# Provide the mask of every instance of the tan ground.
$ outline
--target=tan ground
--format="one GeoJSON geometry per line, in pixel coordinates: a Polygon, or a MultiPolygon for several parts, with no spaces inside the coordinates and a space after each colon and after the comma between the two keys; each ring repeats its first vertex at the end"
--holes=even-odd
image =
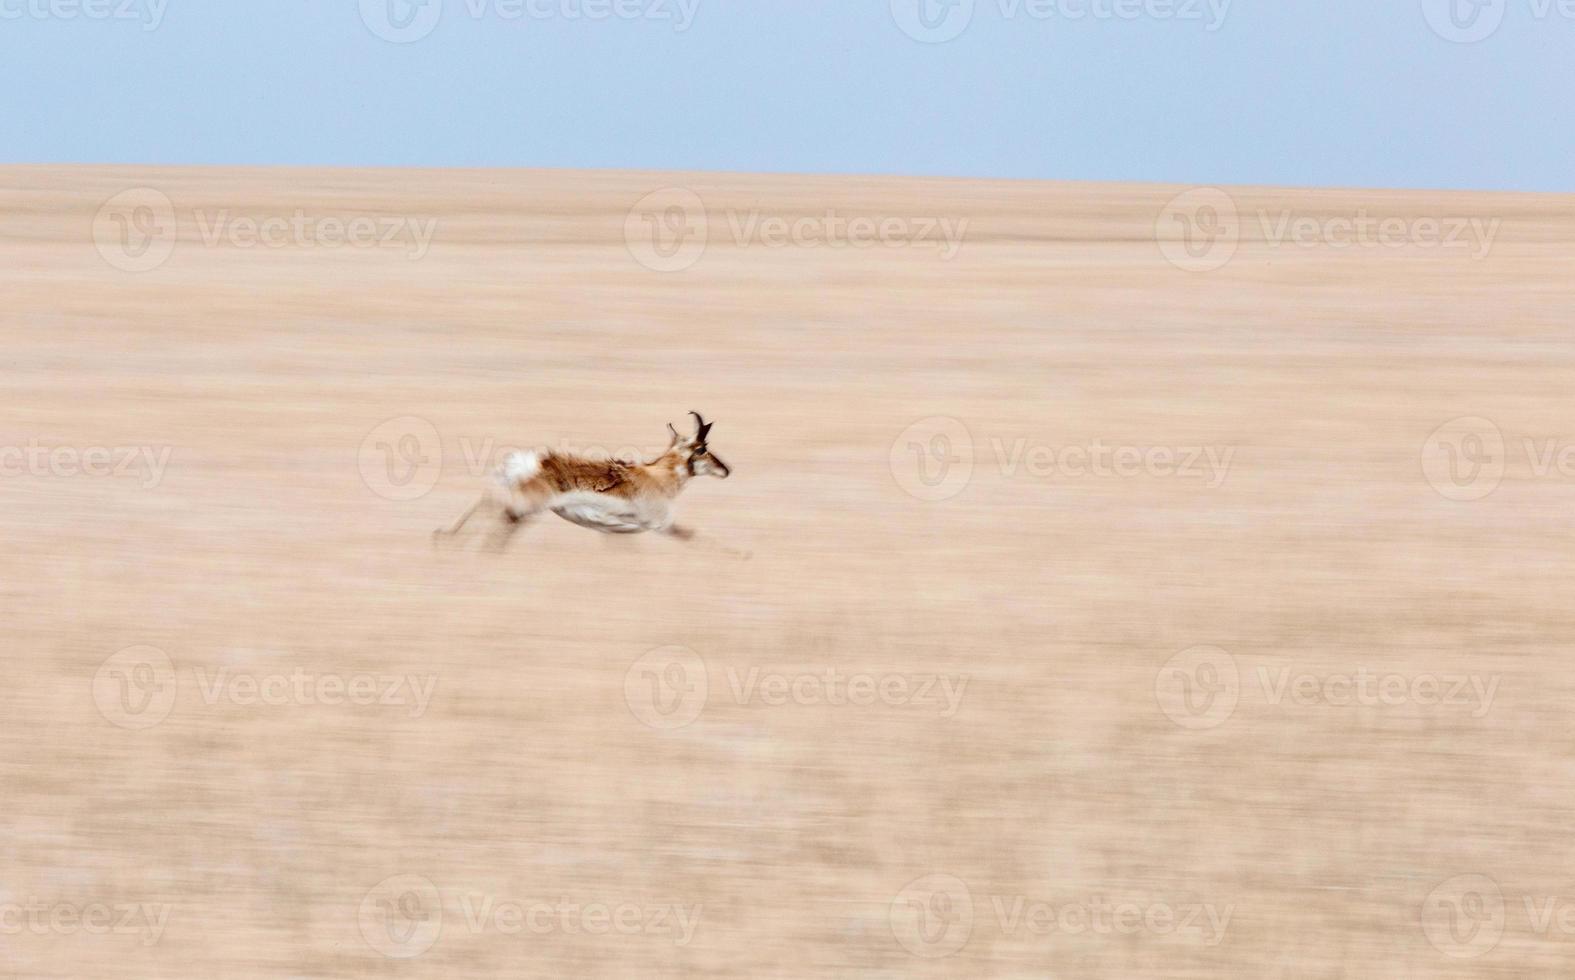
{"type": "Polygon", "coordinates": [[[1172,240],[1178,211],[1231,224],[1218,196],[1175,187],[611,173],[209,170],[25,167],[0,169],[0,513],[8,675],[0,693],[0,975],[49,978],[628,977],[1487,978],[1566,976],[1575,960],[1572,611],[1575,416],[1575,198],[1231,189],[1242,242],[1190,257],[1172,240]],[[692,486],[682,503],[697,540],[608,539],[549,517],[502,554],[433,550],[427,534],[468,506],[503,446],[650,448],[692,407],[717,420],[711,443],[736,475],[692,486]],[[294,219],[366,217],[436,221],[431,247],[236,246],[238,217],[294,219]],[[890,220],[874,245],[780,246],[735,232],[771,216],[807,217],[812,238],[857,215],[890,220]],[[668,273],[640,230],[695,230],[693,200],[673,186],[696,193],[710,215],[708,245],[668,273]],[[1409,221],[1384,244],[1332,248],[1338,217],[1409,221]],[[1490,247],[1426,247],[1459,217],[1501,221],[1490,247]],[[938,236],[922,218],[968,222],[956,256],[905,239],[938,236]],[[1285,219],[1322,222],[1304,245],[1264,241],[1285,219]],[[168,196],[180,241],[157,263],[167,217],[137,187],[168,196]],[[1101,476],[1063,449],[1112,452],[1101,476]]]}

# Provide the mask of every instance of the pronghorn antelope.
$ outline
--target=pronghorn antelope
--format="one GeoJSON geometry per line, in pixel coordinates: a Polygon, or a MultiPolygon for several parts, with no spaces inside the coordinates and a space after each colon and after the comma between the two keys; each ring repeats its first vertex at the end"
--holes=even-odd
{"type": "Polygon", "coordinates": [[[706,446],[711,424],[692,411],[696,425],[694,434],[684,438],[670,423],[671,442],[665,451],[650,463],[591,458],[544,449],[511,453],[495,473],[495,485],[450,528],[435,531],[437,537],[456,536],[476,513],[488,510],[498,521],[490,542],[495,550],[502,550],[514,533],[542,511],[549,511],[573,523],[610,535],[658,531],[687,541],[694,533],[673,523],[673,503],[691,478],[701,476],[729,477],[730,469],[706,446]]]}

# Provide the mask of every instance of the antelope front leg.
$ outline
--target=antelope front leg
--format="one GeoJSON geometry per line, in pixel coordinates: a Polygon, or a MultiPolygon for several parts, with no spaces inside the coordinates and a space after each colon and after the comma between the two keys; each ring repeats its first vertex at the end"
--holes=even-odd
{"type": "MultiPolygon", "coordinates": [[[[709,537],[702,539],[698,542],[699,546],[711,548],[731,557],[747,560],[752,557],[752,551],[737,549],[719,544],[709,537]]],[[[661,530],[664,535],[683,541],[693,541],[696,537],[696,531],[675,524],[661,530]]]]}
{"type": "Polygon", "coordinates": [[[694,538],[695,534],[693,530],[686,528],[676,524],[670,524],[661,532],[666,535],[682,541],[688,541],[694,538]]]}

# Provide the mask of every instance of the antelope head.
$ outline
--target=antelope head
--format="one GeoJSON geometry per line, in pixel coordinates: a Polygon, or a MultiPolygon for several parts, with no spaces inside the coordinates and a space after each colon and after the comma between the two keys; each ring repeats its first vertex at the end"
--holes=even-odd
{"type": "Polygon", "coordinates": [[[692,436],[684,437],[669,423],[668,427],[672,438],[667,453],[676,454],[689,476],[713,476],[724,479],[730,475],[730,468],[710,451],[707,442],[712,423],[705,422],[700,413],[691,411],[694,417],[696,429],[692,436]]]}

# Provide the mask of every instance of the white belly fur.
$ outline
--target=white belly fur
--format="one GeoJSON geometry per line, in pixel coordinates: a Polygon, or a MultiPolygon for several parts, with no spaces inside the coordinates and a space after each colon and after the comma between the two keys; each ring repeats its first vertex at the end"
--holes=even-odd
{"type": "Polygon", "coordinates": [[[566,495],[552,503],[550,509],[560,517],[575,524],[605,533],[636,533],[664,528],[668,522],[665,511],[659,514],[643,510],[634,501],[609,495],[592,493],[575,493],[566,495]]]}

